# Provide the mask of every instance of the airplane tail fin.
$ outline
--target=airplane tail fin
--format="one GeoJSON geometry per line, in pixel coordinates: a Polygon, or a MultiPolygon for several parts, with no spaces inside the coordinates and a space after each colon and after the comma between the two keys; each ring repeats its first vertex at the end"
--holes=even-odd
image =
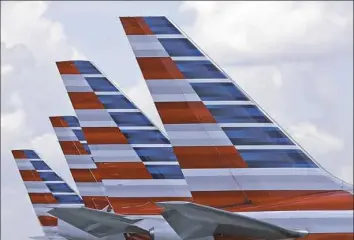
{"type": "MultiPolygon", "coordinates": [[[[59,142],[71,168],[75,181],[80,181],[77,187],[88,186],[88,178],[84,177],[84,171],[88,172],[91,162],[95,165],[90,171],[99,177],[97,183],[90,183],[91,190],[98,185],[103,187],[111,205],[115,212],[125,214],[155,214],[161,210],[154,203],[155,201],[176,200],[185,200],[190,199],[191,195],[186,181],[175,156],[169,141],[164,135],[143,113],[137,106],[133,103],[90,61],[65,61],[56,63],[77,117],[69,116],[61,116],[51,117],[51,122],[57,135],[59,142]],[[73,162],[83,162],[85,156],[90,164],[75,165],[77,169],[73,169],[73,162]],[[74,125],[74,118],[78,125],[74,125]],[[72,119],[72,123],[66,120],[72,119]]],[[[80,193],[85,201],[89,198],[80,193]]],[[[90,196],[97,196],[92,191],[90,196]]],[[[101,209],[109,204],[105,204],[101,209]]]]}
{"type": "Polygon", "coordinates": [[[57,236],[58,232],[58,219],[47,212],[52,208],[50,207],[58,207],[62,206],[67,207],[82,207],[82,200],[80,196],[76,194],[74,190],[57,174],[41,159],[35,151],[31,150],[22,150],[12,150],[12,153],[23,181],[27,190],[29,197],[38,219],[42,227],[46,237],[50,237],[52,238],[56,236],[60,239],[60,236],[57,236]]]}
{"type": "MultiPolygon", "coordinates": [[[[180,29],[165,17],[152,16],[154,17],[121,17],[120,19],[143,76],[168,135],[185,177],[192,192],[193,200],[198,203],[213,206],[245,205],[279,201],[285,199],[329,192],[333,200],[341,201],[343,197],[342,191],[349,187],[323,169],[263,110],[180,29]]],[[[325,208],[334,207],[329,203],[320,205],[325,208]]],[[[348,197],[344,197],[348,208],[348,197]]]]}

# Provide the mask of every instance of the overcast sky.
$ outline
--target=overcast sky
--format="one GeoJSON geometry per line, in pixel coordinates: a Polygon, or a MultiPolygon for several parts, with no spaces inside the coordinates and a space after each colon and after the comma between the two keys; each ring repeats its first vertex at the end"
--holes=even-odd
{"type": "Polygon", "coordinates": [[[166,15],[178,25],[245,90],[324,167],[339,178],[352,183],[353,173],[353,2],[217,2],[63,2],[1,2],[1,199],[1,235],[3,239],[21,240],[42,234],[10,151],[14,148],[34,148],[62,176],[73,185],[71,176],[48,119],[49,115],[70,115],[74,113],[55,65],[55,61],[74,59],[87,59],[93,61],[109,79],[117,83],[139,107],[154,120],[157,125],[161,123],[119,21],[117,16],[156,15],[166,15]]]}

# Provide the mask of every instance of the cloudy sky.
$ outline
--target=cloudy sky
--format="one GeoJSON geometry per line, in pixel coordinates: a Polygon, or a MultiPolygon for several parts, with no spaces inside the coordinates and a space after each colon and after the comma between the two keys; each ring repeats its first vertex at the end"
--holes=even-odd
{"type": "Polygon", "coordinates": [[[14,148],[35,148],[50,165],[72,184],[72,179],[48,119],[49,115],[70,115],[74,113],[55,65],[55,61],[73,59],[87,59],[93,61],[110,79],[118,84],[134,102],[160,126],[160,121],[117,17],[143,15],[166,15],[178,25],[245,90],[325,168],[338,177],[353,183],[353,2],[194,2],[63,2],[1,2],[1,198],[1,238],[19,240],[42,234],[10,152],[14,148]]]}

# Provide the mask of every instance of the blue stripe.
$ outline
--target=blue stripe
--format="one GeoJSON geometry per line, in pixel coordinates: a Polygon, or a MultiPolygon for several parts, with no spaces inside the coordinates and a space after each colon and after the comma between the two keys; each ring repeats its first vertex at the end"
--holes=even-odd
{"type": "Polygon", "coordinates": [[[125,136],[130,144],[167,144],[170,142],[157,130],[121,130],[122,132],[125,136]]]}
{"type": "Polygon", "coordinates": [[[189,40],[185,38],[181,38],[171,39],[166,38],[164,39],[159,39],[160,42],[168,53],[169,55],[173,57],[178,56],[203,56],[203,55],[189,40]]]}
{"type": "Polygon", "coordinates": [[[135,106],[128,100],[122,95],[99,95],[98,97],[99,99],[106,109],[135,109],[135,106]]]}
{"type": "Polygon", "coordinates": [[[199,79],[220,78],[226,78],[226,76],[221,72],[209,61],[203,61],[175,61],[176,64],[178,68],[183,74],[185,78],[190,79],[199,79]]]}
{"type": "Polygon", "coordinates": [[[147,165],[146,167],[154,179],[184,179],[183,173],[182,172],[179,166],[171,165],[147,165]]]}
{"type": "Polygon", "coordinates": [[[207,107],[218,123],[271,123],[271,121],[254,105],[207,105],[207,107]]]}
{"type": "Polygon", "coordinates": [[[41,179],[44,181],[63,181],[56,173],[52,172],[40,172],[37,174],[39,174],[41,179]]]}
{"type": "Polygon", "coordinates": [[[227,100],[234,101],[245,101],[250,100],[232,83],[191,83],[191,85],[202,101],[229,101],[227,100]]]}
{"type": "Polygon", "coordinates": [[[134,149],[143,162],[151,162],[166,161],[177,162],[177,159],[173,151],[173,148],[169,147],[157,147],[153,148],[147,147],[149,148],[141,147],[135,147],[134,149]]]}
{"type": "Polygon", "coordinates": [[[31,161],[32,164],[36,170],[51,170],[51,169],[45,162],[41,161],[31,161]]]}
{"type": "Polygon", "coordinates": [[[83,203],[83,201],[79,196],[75,195],[62,195],[56,194],[58,195],[54,195],[55,198],[59,203],[64,204],[62,203],[67,204],[78,204],[83,203]]]}
{"type": "Polygon", "coordinates": [[[72,192],[74,191],[65,183],[46,183],[47,187],[51,190],[51,192],[55,193],[56,192],[63,192],[67,193],[72,192]]]}
{"type": "Polygon", "coordinates": [[[294,145],[278,128],[274,127],[223,127],[223,129],[234,145],[294,145]]]}
{"type": "Polygon", "coordinates": [[[67,122],[69,127],[80,127],[80,125],[78,119],[74,116],[64,116],[61,118],[63,118],[65,122],[67,122]]]}
{"type": "Polygon", "coordinates": [[[145,17],[143,18],[145,22],[149,27],[151,31],[155,34],[180,34],[180,32],[164,17],[145,17]]]}
{"type": "Polygon", "coordinates": [[[300,150],[296,149],[280,149],[258,150],[254,149],[250,150],[244,150],[240,149],[242,150],[238,150],[241,156],[246,162],[250,168],[310,168],[317,168],[317,165],[300,150]]]}
{"type": "Polygon", "coordinates": [[[91,153],[90,149],[87,143],[82,143],[82,145],[88,154],[92,154],[91,153]]]}
{"type": "Polygon", "coordinates": [[[82,75],[83,74],[102,74],[88,61],[74,61],[74,63],[76,67],[82,75]]]}
{"type": "Polygon", "coordinates": [[[79,130],[73,130],[74,133],[79,140],[80,141],[86,141],[85,135],[84,134],[82,130],[81,129],[79,130]]]}
{"type": "Polygon", "coordinates": [[[103,92],[109,91],[112,92],[119,92],[118,90],[107,78],[103,77],[85,77],[86,80],[90,86],[94,91],[103,92]]]}
{"type": "Polygon", "coordinates": [[[40,159],[38,155],[32,150],[24,150],[24,153],[27,158],[32,159],[40,159]]]}
{"type": "Polygon", "coordinates": [[[119,126],[153,126],[152,124],[142,113],[138,112],[112,112],[114,113],[110,113],[110,114],[112,118],[117,124],[119,126]]]}

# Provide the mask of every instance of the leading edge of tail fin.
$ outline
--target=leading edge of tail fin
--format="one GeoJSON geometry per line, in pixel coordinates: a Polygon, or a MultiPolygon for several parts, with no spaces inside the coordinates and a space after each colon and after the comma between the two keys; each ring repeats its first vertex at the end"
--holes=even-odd
{"type": "Polygon", "coordinates": [[[165,128],[192,193],[194,200],[213,205],[241,203],[246,195],[246,203],[250,201],[254,203],[278,200],[329,191],[340,191],[346,188],[343,182],[326,172],[293,140],[232,80],[177,27],[165,17],[120,17],[122,24],[144,78],[165,128]]]}
{"type": "Polygon", "coordinates": [[[26,149],[22,149],[18,150],[12,150],[12,153],[25,186],[34,210],[46,236],[50,236],[57,235],[59,231],[58,226],[58,219],[47,213],[53,207],[58,207],[62,206],[69,207],[81,207],[83,206],[81,197],[77,195],[73,189],[57,174],[43,161],[35,151],[26,149]]]}

